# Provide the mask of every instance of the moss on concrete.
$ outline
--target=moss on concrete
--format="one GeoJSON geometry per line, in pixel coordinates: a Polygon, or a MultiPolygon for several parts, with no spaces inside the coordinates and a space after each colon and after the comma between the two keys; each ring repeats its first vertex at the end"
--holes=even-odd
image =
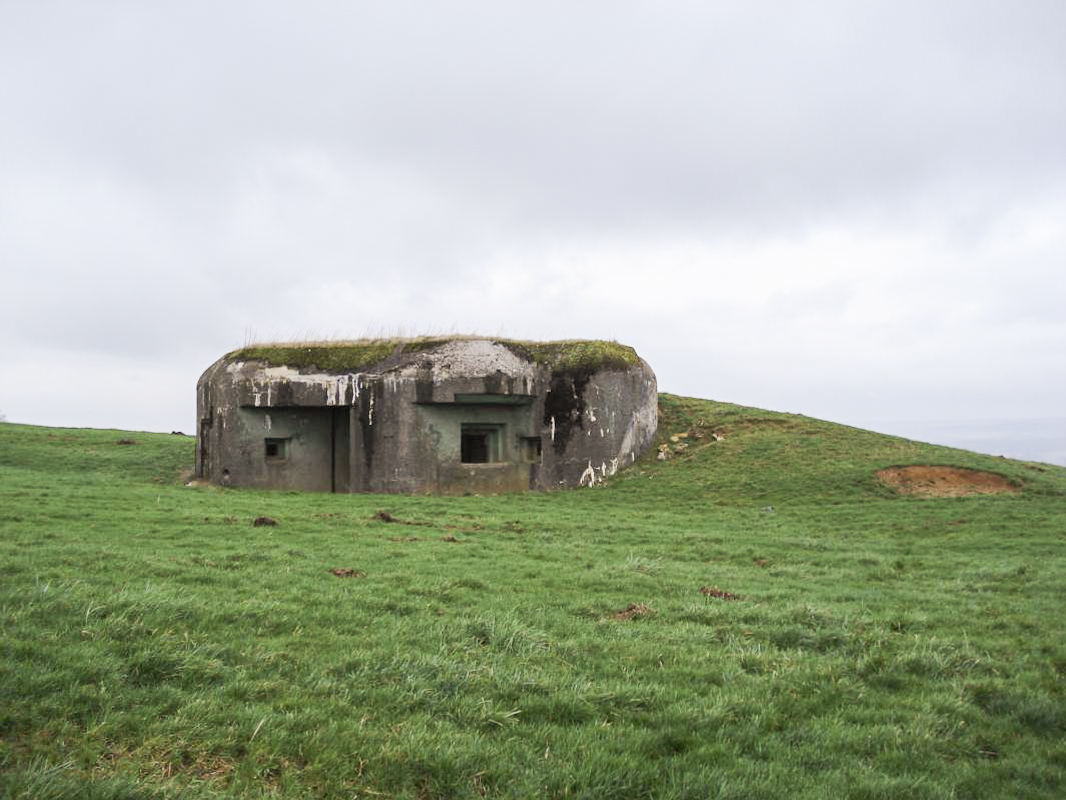
{"type": "MultiPolygon", "coordinates": [[[[419,337],[410,339],[383,339],[337,342],[270,344],[248,346],[227,354],[226,362],[259,361],[271,366],[287,366],[297,369],[315,369],[327,372],[352,372],[376,365],[392,357],[426,350],[454,341],[473,337],[419,337]]],[[[549,367],[553,372],[588,372],[604,369],[623,370],[640,362],[633,348],[610,341],[596,340],[571,340],[551,342],[535,342],[495,339],[495,343],[505,347],[524,360],[549,367]]]]}
{"type": "Polygon", "coordinates": [[[548,366],[553,372],[594,371],[601,369],[624,370],[639,363],[640,359],[633,348],[612,341],[598,340],[568,340],[542,343],[507,340],[494,340],[499,344],[504,346],[520,357],[537,364],[548,366]]]}
{"type": "Polygon", "coordinates": [[[423,337],[415,339],[362,340],[355,341],[312,343],[268,344],[245,347],[227,354],[227,362],[248,361],[259,361],[271,366],[286,366],[298,369],[315,369],[327,372],[351,372],[378,364],[389,358],[407,352],[417,352],[450,341],[446,339],[433,339],[423,337]]]}
{"type": "Polygon", "coordinates": [[[259,361],[271,366],[287,366],[298,369],[317,369],[328,372],[337,371],[351,371],[380,362],[396,352],[396,344],[387,342],[367,342],[320,345],[261,345],[242,348],[227,355],[227,361],[259,361]]]}

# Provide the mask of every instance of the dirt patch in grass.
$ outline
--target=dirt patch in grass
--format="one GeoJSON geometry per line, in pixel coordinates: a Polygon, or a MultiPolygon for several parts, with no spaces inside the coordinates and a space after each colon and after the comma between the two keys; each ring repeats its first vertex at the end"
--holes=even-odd
{"type": "Polygon", "coordinates": [[[624,609],[611,613],[608,618],[612,620],[624,621],[636,618],[650,617],[654,615],[655,611],[648,606],[642,603],[640,604],[631,604],[624,609]]]}
{"type": "Polygon", "coordinates": [[[704,595],[713,598],[730,601],[735,601],[741,599],[739,595],[731,592],[721,590],[716,586],[712,587],[704,586],[698,590],[704,595]]]}
{"type": "Polygon", "coordinates": [[[359,578],[366,577],[366,573],[360,570],[349,568],[332,568],[328,571],[336,577],[347,578],[359,578]]]}
{"type": "Polygon", "coordinates": [[[383,510],[375,513],[370,520],[412,526],[431,526],[429,522],[405,520],[395,517],[388,512],[383,510]]]}
{"type": "MultiPolygon", "coordinates": [[[[474,533],[481,530],[481,526],[476,524],[472,527],[464,526],[441,524],[428,521],[406,520],[398,518],[385,511],[378,511],[369,519],[376,521],[410,526],[427,527],[435,527],[467,533],[474,533]]],[[[389,541],[402,542],[409,542],[418,541],[417,537],[391,537],[389,541]]],[[[451,535],[445,535],[442,541],[451,542],[458,542],[463,541],[451,535]]]]}
{"type": "Polygon", "coordinates": [[[955,497],[984,494],[1021,493],[1021,487],[1004,477],[993,473],[957,467],[926,465],[913,465],[883,469],[876,473],[877,478],[899,493],[925,497],[955,497]]]}

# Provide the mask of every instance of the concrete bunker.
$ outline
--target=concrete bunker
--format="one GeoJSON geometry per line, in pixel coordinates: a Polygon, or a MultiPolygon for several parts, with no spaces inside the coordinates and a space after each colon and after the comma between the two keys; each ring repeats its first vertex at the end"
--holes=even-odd
{"type": "Polygon", "coordinates": [[[197,385],[198,422],[196,476],[223,485],[329,492],[436,493],[445,494],[510,492],[596,484],[631,462],[653,442],[657,422],[657,388],[654,373],[632,348],[605,341],[525,342],[471,338],[424,338],[416,339],[245,347],[224,356],[204,372],[197,385]]]}

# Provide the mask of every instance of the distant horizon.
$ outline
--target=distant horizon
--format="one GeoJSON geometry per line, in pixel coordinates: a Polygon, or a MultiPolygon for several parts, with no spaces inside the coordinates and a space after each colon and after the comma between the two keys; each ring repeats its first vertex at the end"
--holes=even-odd
{"type": "MultiPolygon", "coordinates": [[[[1066,467],[1066,416],[1034,418],[992,418],[968,420],[829,420],[825,421],[916,441],[996,456],[1066,467]]],[[[189,431],[178,425],[169,430],[105,425],[53,424],[9,419],[0,412],[0,422],[40,427],[156,433],[178,433],[195,437],[195,426],[189,431]]]]}
{"type": "Polygon", "coordinates": [[[601,338],[631,345],[674,393],[839,421],[1060,416],[1066,394],[1066,225],[1066,107],[1056,103],[1066,71],[1066,3],[966,2],[814,5],[713,3],[480,5],[329,3],[306,7],[235,0],[226,4],[147,3],[113,14],[85,2],[0,3],[0,151],[0,250],[4,257],[0,408],[9,418],[148,429],[192,426],[196,379],[223,354],[254,342],[336,341],[439,331],[534,341],[601,338]]]}
{"type": "Polygon", "coordinates": [[[990,455],[1051,464],[1066,467],[1066,416],[1035,418],[992,418],[968,420],[938,420],[872,421],[863,426],[875,431],[901,437],[990,455]]]}

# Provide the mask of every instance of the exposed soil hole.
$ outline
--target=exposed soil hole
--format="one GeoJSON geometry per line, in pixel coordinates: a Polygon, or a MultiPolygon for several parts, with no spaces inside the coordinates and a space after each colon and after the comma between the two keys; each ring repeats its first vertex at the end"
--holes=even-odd
{"type": "Polygon", "coordinates": [[[987,472],[955,467],[924,465],[893,467],[878,471],[876,475],[881,481],[901,494],[929,497],[956,497],[973,495],[1007,493],[1016,494],[1021,492],[1021,487],[1002,476],[987,472]]]}
{"type": "Polygon", "coordinates": [[[365,577],[366,573],[360,570],[348,568],[333,568],[328,571],[337,577],[352,578],[358,578],[365,577]]]}
{"type": "Polygon", "coordinates": [[[275,526],[278,524],[276,520],[270,517],[265,516],[261,516],[254,519],[252,523],[254,527],[267,526],[275,526]]]}
{"type": "Polygon", "coordinates": [[[388,523],[393,523],[400,521],[387,512],[385,511],[379,511],[373,515],[372,519],[388,523]]]}
{"type": "Polygon", "coordinates": [[[137,441],[132,439],[127,438],[123,438],[116,441],[116,445],[128,446],[137,444],[137,441]]]}
{"type": "Polygon", "coordinates": [[[645,604],[631,604],[625,608],[609,615],[609,619],[623,621],[635,618],[649,617],[654,615],[655,611],[645,604]]]}

